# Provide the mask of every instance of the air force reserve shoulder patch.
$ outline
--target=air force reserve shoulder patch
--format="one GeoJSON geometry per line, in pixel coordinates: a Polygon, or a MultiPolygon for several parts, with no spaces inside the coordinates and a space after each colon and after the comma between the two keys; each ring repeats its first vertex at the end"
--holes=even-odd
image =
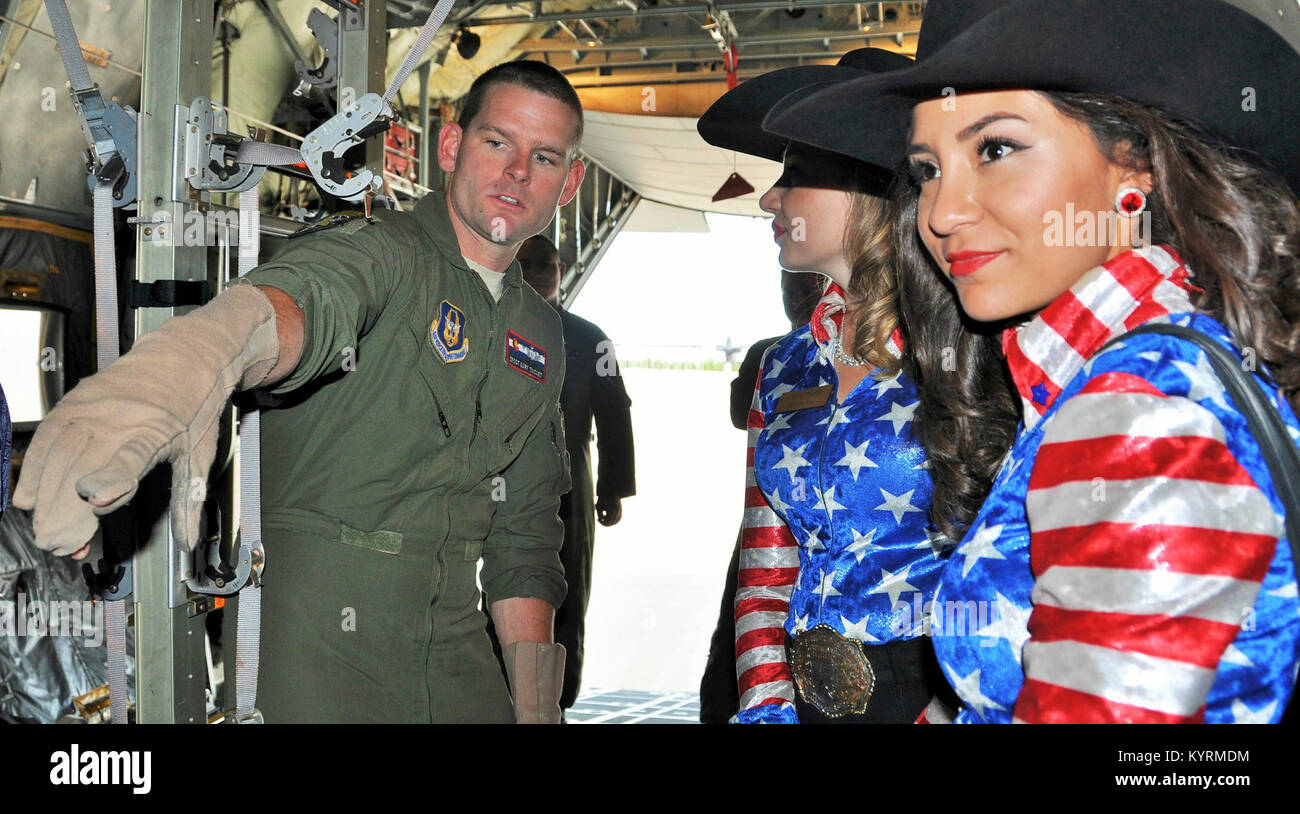
{"type": "Polygon", "coordinates": [[[538,382],[546,382],[546,353],[543,348],[527,340],[512,330],[507,333],[506,346],[506,361],[509,366],[538,382]]]}
{"type": "Polygon", "coordinates": [[[432,324],[430,330],[430,341],[445,363],[463,362],[468,352],[468,338],[465,332],[465,313],[446,299],[439,304],[437,319],[432,324]]]}

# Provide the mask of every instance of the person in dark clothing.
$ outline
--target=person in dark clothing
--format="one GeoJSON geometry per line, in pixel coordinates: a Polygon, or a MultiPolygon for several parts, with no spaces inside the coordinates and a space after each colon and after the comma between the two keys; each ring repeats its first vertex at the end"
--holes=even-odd
{"type": "MultiPolygon", "coordinates": [[[[709,653],[700,687],[700,719],[702,723],[726,724],[739,708],[739,694],[735,673],[735,631],[734,608],[739,566],[740,540],[738,535],[726,576],[717,625],[711,639],[709,653]]],[[[826,277],[813,273],[793,273],[783,269],[781,278],[782,298],[786,315],[793,330],[808,323],[826,285],[826,277]]],[[[777,336],[759,340],[751,345],[731,386],[730,410],[733,425],[740,430],[747,430],[747,419],[763,354],[767,348],[783,337],[777,336]]]]}
{"type": "Polygon", "coordinates": [[[622,517],[621,499],[635,495],[634,448],[629,399],[619,372],[612,342],[598,326],[561,308],[558,289],[565,269],[553,244],[540,234],[522,243],[518,256],[526,281],[560,313],[567,362],[561,400],[573,487],[562,499],[559,514],[566,530],[561,556],[569,591],[555,618],[555,641],[564,645],[568,653],[560,709],[572,707],[580,690],[586,612],[591,588],[591,570],[594,547],[594,518],[606,527],[616,525],[622,517]],[[594,487],[589,442],[594,421],[599,461],[594,487]]]}

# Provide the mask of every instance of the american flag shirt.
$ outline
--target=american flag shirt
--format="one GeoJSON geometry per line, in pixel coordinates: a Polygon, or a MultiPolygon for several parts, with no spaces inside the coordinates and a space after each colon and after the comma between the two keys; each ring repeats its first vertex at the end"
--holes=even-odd
{"type": "MultiPolygon", "coordinates": [[[[943,562],[930,543],[928,517],[933,487],[924,452],[911,431],[918,400],[914,384],[902,374],[882,380],[864,379],[841,405],[837,399],[838,378],[831,360],[845,307],[842,289],[832,284],[815,310],[811,324],[780,339],[765,353],[749,418],[749,454],[736,608],[736,655],[741,709],[734,722],[797,722],[792,678],[786,659],[784,637],[821,625],[869,645],[916,637],[922,632],[921,599],[934,591],[943,562]],[[824,405],[776,409],[783,395],[829,386],[824,405]]],[[[898,354],[897,333],[889,347],[898,354]]]]}
{"type": "MultiPolygon", "coordinates": [[[[1090,271],[1032,320],[1004,333],[1003,346],[1026,418],[989,495],[942,577],[933,608],[933,640],[942,669],[964,703],[957,722],[1277,722],[1296,681],[1300,616],[1296,574],[1284,528],[1283,509],[1257,443],[1199,347],[1175,337],[1141,334],[1098,352],[1110,339],[1146,322],[1171,322],[1203,331],[1247,361],[1219,322],[1193,310],[1191,274],[1170,248],[1155,246],[1127,252],[1090,271]]],[[[1300,426],[1285,399],[1259,378],[1296,439],[1300,426]]]]}

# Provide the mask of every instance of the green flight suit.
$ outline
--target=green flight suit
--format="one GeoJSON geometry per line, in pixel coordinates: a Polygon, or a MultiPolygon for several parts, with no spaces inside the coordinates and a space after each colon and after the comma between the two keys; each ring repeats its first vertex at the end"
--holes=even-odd
{"type": "Polygon", "coordinates": [[[559,606],[566,589],[558,553],[564,536],[557,505],[571,484],[558,400],[565,376],[560,316],[523,282],[518,262],[508,268],[500,301],[494,301],[481,278],[467,267],[452,229],[443,192],[426,194],[411,213],[387,213],[378,225],[359,220],[291,240],[280,254],[239,281],[279,288],[291,296],[306,316],[305,348],[293,373],[271,390],[278,404],[263,409],[262,490],[266,560],[258,705],[268,722],[327,721],[382,722],[513,722],[512,703],[484,629],[475,570],[482,559],[481,583],[492,600],[532,596],[559,606]]]}

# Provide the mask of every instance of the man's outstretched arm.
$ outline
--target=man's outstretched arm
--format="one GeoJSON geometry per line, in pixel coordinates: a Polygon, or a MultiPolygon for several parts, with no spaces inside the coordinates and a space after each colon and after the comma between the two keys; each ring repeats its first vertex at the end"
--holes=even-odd
{"type": "Polygon", "coordinates": [[[231,393],[282,379],[294,368],[303,346],[304,314],[283,291],[236,285],[196,311],[173,319],[141,337],[130,352],[65,395],[41,423],[26,454],[24,470],[12,503],[32,512],[37,545],[58,554],[83,557],[101,516],[131,500],[143,475],[165,460],[172,463],[172,534],[191,548],[197,542],[199,519],[207,488],[206,480],[216,449],[220,416],[231,393]]]}
{"type": "Polygon", "coordinates": [[[141,478],[164,460],[172,462],[172,532],[191,549],[196,543],[207,475],[215,455],[220,417],[231,392],[272,385],[289,391],[335,369],[340,349],[358,347],[360,337],[379,319],[400,276],[410,269],[410,233],[359,221],[296,241],[203,307],[173,319],[140,337],[131,351],[66,394],[42,422],[25,457],[23,474],[13,505],[32,510],[37,546],[62,554],[78,552],[92,537],[102,516],[133,498],[141,478]]]}

